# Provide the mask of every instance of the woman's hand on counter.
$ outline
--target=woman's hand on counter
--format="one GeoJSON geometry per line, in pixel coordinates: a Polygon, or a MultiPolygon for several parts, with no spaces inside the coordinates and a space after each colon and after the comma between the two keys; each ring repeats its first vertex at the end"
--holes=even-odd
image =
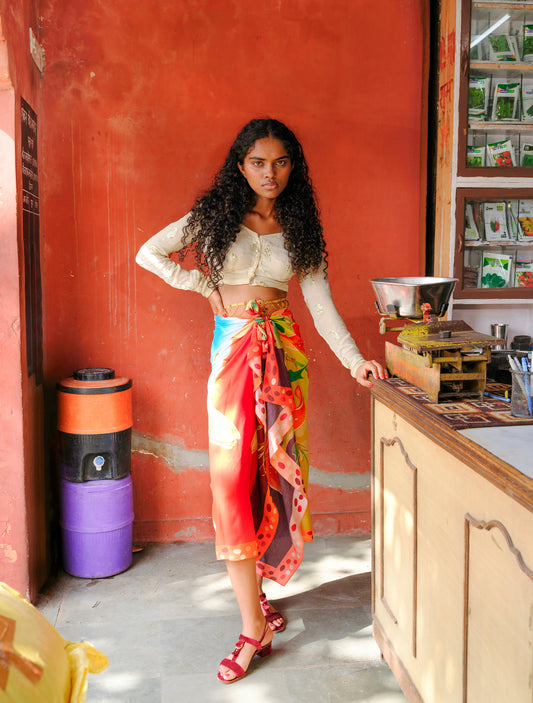
{"type": "Polygon", "coordinates": [[[372,377],[376,379],[383,379],[388,378],[388,373],[379,362],[373,360],[367,361],[358,368],[355,374],[356,381],[361,385],[365,387],[372,387],[372,383],[369,377],[372,377]]]}

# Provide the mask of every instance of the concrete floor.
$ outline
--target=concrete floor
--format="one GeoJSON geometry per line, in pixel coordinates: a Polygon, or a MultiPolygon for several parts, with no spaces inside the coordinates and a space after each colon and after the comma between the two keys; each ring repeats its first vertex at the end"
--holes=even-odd
{"type": "Polygon", "coordinates": [[[44,590],[36,606],[67,640],[89,640],[109,658],[110,666],[102,673],[89,676],[88,703],[299,703],[405,703],[406,699],[389,669],[382,659],[371,633],[370,591],[370,538],[335,536],[318,538],[306,545],[303,565],[286,587],[266,581],[267,594],[287,619],[287,630],[275,635],[272,655],[264,660],[255,656],[247,677],[233,685],[224,685],[215,678],[220,660],[231,653],[240,631],[240,619],[223,563],[215,561],[212,543],[151,544],[135,555],[132,568],[111,578],[87,580],[63,574],[44,590]]]}

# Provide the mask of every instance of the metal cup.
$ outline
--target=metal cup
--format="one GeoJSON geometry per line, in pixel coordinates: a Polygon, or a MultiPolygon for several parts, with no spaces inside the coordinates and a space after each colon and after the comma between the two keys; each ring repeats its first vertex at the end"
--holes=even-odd
{"type": "Polygon", "coordinates": [[[507,342],[506,344],[507,336],[508,324],[504,323],[492,323],[491,326],[491,336],[492,336],[503,341],[492,348],[498,350],[507,349],[507,342]]]}

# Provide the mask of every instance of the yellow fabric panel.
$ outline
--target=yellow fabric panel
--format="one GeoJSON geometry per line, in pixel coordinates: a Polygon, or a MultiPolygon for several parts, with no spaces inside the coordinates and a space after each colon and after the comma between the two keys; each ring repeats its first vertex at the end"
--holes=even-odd
{"type": "Polygon", "coordinates": [[[37,609],[19,594],[4,583],[0,582],[0,703],[84,703],[86,699],[88,673],[97,673],[108,666],[107,658],[87,642],[74,643],[66,641],[37,609]]]}

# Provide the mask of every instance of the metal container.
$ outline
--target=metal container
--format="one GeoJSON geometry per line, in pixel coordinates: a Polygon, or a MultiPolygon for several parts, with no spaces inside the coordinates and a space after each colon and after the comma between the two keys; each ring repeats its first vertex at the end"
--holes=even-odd
{"type": "Polygon", "coordinates": [[[533,400],[532,395],[533,373],[524,371],[512,370],[512,390],[510,412],[511,416],[530,418],[533,416],[533,400]]]}
{"type": "Polygon", "coordinates": [[[427,303],[431,306],[431,312],[440,317],[446,312],[449,300],[454,289],[457,279],[452,278],[426,277],[400,277],[396,278],[379,278],[370,280],[376,295],[376,306],[381,315],[392,315],[414,319],[421,319],[423,315],[422,304],[427,303]]]}
{"type": "Polygon", "coordinates": [[[491,335],[502,341],[492,348],[495,350],[502,350],[507,348],[507,339],[508,323],[494,323],[490,325],[491,335]]]}

